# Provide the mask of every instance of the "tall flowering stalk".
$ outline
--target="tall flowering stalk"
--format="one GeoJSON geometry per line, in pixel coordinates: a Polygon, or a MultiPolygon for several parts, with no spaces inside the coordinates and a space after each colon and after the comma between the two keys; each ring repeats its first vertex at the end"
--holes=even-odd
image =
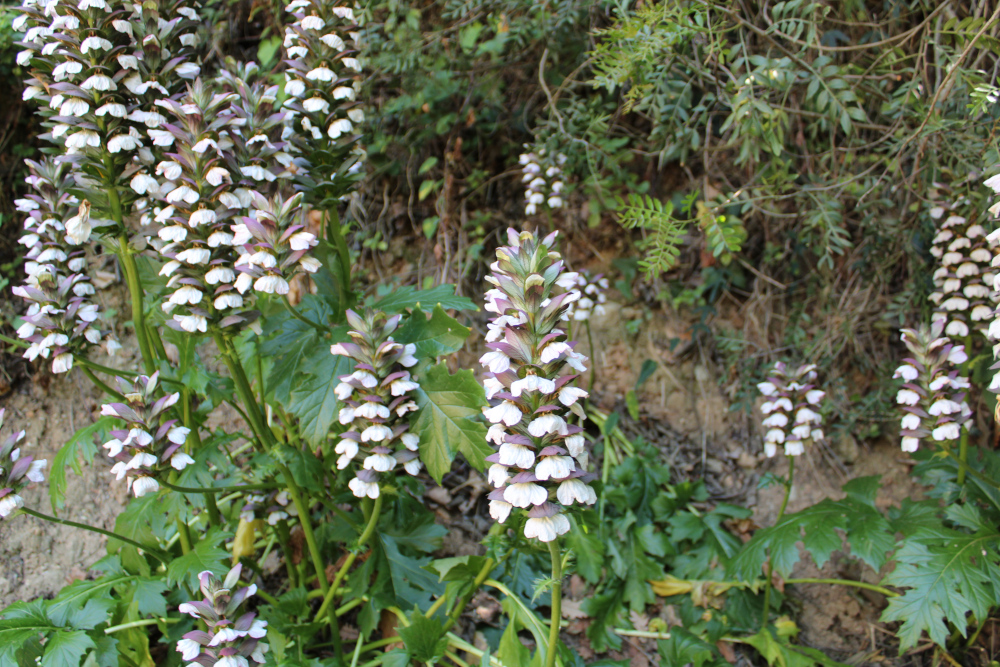
{"type": "Polygon", "coordinates": [[[250,663],[264,664],[269,647],[263,640],[267,633],[267,621],[258,619],[255,612],[240,612],[246,601],[257,592],[257,588],[254,584],[238,589],[242,568],[239,564],[232,568],[221,583],[213,573],[206,571],[199,573],[200,590],[204,600],[182,603],[177,610],[205,623],[207,631],[197,630],[186,633],[175,647],[184,661],[196,663],[205,667],[249,667],[250,663]]]}
{"type": "Polygon", "coordinates": [[[524,536],[549,544],[554,577],[552,620],[546,664],[553,665],[557,648],[561,598],[561,558],[557,538],[571,529],[564,508],[596,503],[596,493],[588,483],[591,476],[585,472],[587,457],[582,428],[569,423],[571,413],[584,417],[579,401],[589,394],[573,383],[585,369],[586,357],[574,351],[575,343],[568,340],[562,324],[569,319],[568,306],[579,298],[578,292],[552,293],[565,280],[564,263],[554,248],[557,232],[540,240],[534,233],[508,230],[508,245],[497,249],[497,259],[487,280],[495,286],[486,293],[486,310],[494,314],[487,339],[490,350],[479,359],[485,369],[486,395],[494,404],[482,411],[491,425],[486,438],[498,449],[486,459],[492,464],[487,477],[495,489],[489,495],[491,517],[504,524],[516,507],[527,514],[524,536]]]}
{"type": "Polygon", "coordinates": [[[321,210],[328,210],[358,179],[364,153],[358,148],[359,128],[365,117],[358,98],[361,83],[355,78],[362,69],[357,55],[358,27],[354,10],[350,7],[313,0],[294,0],[285,7],[293,19],[285,28],[284,45],[287,57],[285,92],[288,96],[285,102],[287,129],[285,135],[293,152],[298,156],[298,180],[307,193],[308,200],[321,210]]]}
{"type": "Polygon", "coordinates": [[[101,414],[117,418],[125,422],[125,427],[111,432],[112,439],[102,445],[116,462],[111,471],[118,481],[126,479],[128,488],[137,497],[156,492],[161,488],[157,478],[171,469],[179,471],[195,461],[182,448],[190,432],[189,428],[179,425],[175,419],[163,420],[164,412],[179,401],[180,393],[167,394],[157,397],[158,373],[149,376],[139,376],[133,381],[115,378],[126,401],[102,405],[101,414]]]}
{"type": "MultiPolygon", "coordinates": [[[[44,482],[43,471],[47,464],[47,460],[37,460],[30,456],[23,456],[18,443],[25,437],[25,431],[21,430],[8,436],[5,440],[0,441],[0,519],[5,518],[25,505],[23,499],[19,494],[20,490],[29,482],[39,483],[44,482]]],[[[2,428],[5,410],[0,407],[0,428],[2,428]]]]}
{"type": "Polygon", "coordinates": [[[902,379],[904,383],[897,393],[897,402],[904,414],[901,421],[902,451],[915,452],[922,440],[929,439],[945,448],[957,441],[965,441],[972,412],[965,399],[971,383],[958,370],[968,359],[963,345],[955,345],[944,333],[946,326],[944,318],[935,320],[931,326],[918,329],[903,329],[901,339],[911,354],[896,370],[893,377],[902,379]]]}
{"type": "MultiPolygon", "coordinates": [[[[806,445],[823,439],[822,418],[819,410],[826,393],[816,387],[817,374],[815,364],[803,364],[791,371],[787,364],[779,361],[770,370],[766,381],[756,385],[766,400],[761,406],[761,412],[766,416],[762,423],[767,429],[764,440],[765,455],[770,458],[777,454],[778,446],[782,445],[788,461],[788,477],[782,480],[784,491],[783,499],[777,515],[776,523],[780,522],[787,507],[794,481],[795,459],[803,454],[806,445]]],[[[771,575],[773,568],[768,561],[761,626],[766,626],[770,609],[771,575]]]]}
{"type": "MultiPolygon", "coordinates": [[[[98,306],[88,299],[96,292],[87,272],[87,258],[84,250],[69,243],[67,228],[71,229],[79,218],[89,215],[89,203],[81,204],[68,190],[68,165],[45,159],[39,162],[28,161],[30,174],[26,180],[34,191],[15,202],[18,210],[26,215],[24,230],[19,242],[28,248],[25,258],[26,284],[14,288],[14,293],[28,301],[28,309],[22,317],[24,324],[17,329],[18,337],[30,343],[23,357],[29,360],[52,357],[52,370],[56,373],[67,372],[73,365],[74,356],[86,358],[89,347],[101,343],[102,333],[97,324],[101,314],[98,306]]],[[[117,341],[108,340],[111,352],[118,347],[117,341]]]]}
{"type": "Polygon", "coordinates": [[[391,473],[400,465],[412,476],[422,469],[417,453],[419,437],[408,432],[409,424],[406,415],[418,408],[410,393],[420,387],[407,369],[416,364],[415,345],[396,343],[391,335],[398,326],[400,315],[389,318],[383,313],[367,309],[363,316],[349,309],[347,313],[348,322],[354,329],[348,332],[354,342],[333,344],[331,353],[356,360],[354,373],[341,376],[334,393],[345,405],[338,414],[340,423],[348,426],[336,448],[338,469],[345,469],[357,460],[362,464],[348,485],[356,497],[374,499],[380,497],[379,476],[383,473],[391,473]]]}
{"type": "Polygon", "coordinates": [[[529,216],[535,214],[544,207],[548,211],[563,207],[563,192],[562,167],[568,159],[564,154],[558,153],[554,156],[544,148],[532,151],[529,146],[525,145],[526,152],[519,156],[519,163],[522,168],[522,183],[526,185],[525,198],[525,214],[529,216]]]}
{"type": "MultiPolygon", "coordinates": [[[[608,301],[605,292],[610,286],[608,279],[601,274],[592,275],[587,271],[579,273],[567,273],[560,279],[559,284],[568,291],[577,292],[580,296],[570,304],[568,312],[572,321],[583,323],[587,335],[588,349],[594,350],[593,336],[590,319],[594,315],[601,316],[605,314],[604,304],[608,301]]],[[[588,391],[592,391],[596,380],[596,366],[592,366],[588,387],[588,391]]]]}
{"type": "Polygon", "coordinates": [[[962,338],[969,337],[970,327],[978,327],[984,334],[995,309],[991,298],[992,286],[984,284],[983,277],[989,272],[992,256],[986,240],[986,231],[982,225],[958,213],[958,206],[968,202],[961,202],[951,207],[939,205],[932,208],[930,212],[932,219],[939,220],[939,230],[933,240],[930,253],[938,259],[939,265],[932,275],[936,289],[928,298],[940,309],[934,314],[933,319],[945,319],[947,323],[943,333],[948,336],[962,338]]]}

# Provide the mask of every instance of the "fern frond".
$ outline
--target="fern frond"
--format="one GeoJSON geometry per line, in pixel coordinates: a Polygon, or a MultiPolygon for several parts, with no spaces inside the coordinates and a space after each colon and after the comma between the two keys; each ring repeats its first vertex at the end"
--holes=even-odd
{"type": "Polygon", "coordinates": [[[647,195],[629,194],[626,198],[616,197],[616,209],[620,216],[620,222],[627,229],[642,229],[650,233],[638,244],[644,255],[639,264],[642,273],[648,278],[670,270],[675,264],[679,253],[683,235],[687,222],[673,217],[674,206],[671,202],[664,203],[647,195]]]}

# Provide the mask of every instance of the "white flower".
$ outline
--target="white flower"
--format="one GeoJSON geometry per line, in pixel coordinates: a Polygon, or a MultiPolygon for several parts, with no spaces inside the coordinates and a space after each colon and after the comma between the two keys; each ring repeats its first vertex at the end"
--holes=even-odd
{"type": "MultiPolygon", "coordinates": [[[[306,78],[312,81],[332,82],[335,78],[334,72],[324,65],[321,66],[310,71],[306,74],[306,78]]],[[[286,90],[291,83],[290,81],[286,86],[286,90]]]]}
{"type": "Polygon", "coordinates": [[[401,377],[390,384],[391,395],[396,397],[405,395],[407,392],[415,390],[419,388],[419,384],[411,380],[408,372],[404,377],[401,377]]]}
{"type": "Polygon", "coordinates": [[[23,507],[23,500],[18,494],[9,494],[0,499],[0,517],[6,517],[15,511],[23,507]]]}
{"type": "Polygon", "coordinates": [[[565,421],[562,417],[555,414],[549,413],[535,419],[530,422],[527,430],[532,436],[539,437],[555,433],[565,435],[567,431],[567,425],[565,421]]]}
{"type": "Polygon", "coordinates": [[[82,130],[71,135],[66,138],[66,147],[74,149],[82,149],[86,147],[99,147],[101,144],[100,136],[95,132],[90,130],[82,130]]]}
{"type": "Polygon", "coordinates": [[[913,452],[917,451],[919,443],[919,439],[915,437],[906,436],[901,439],[901,445],[902,451],[907,452],[913,452]]]}
{"type": "Polygon", "coordinates": [[[177,76],[183,79],[194,79],[200,74],[201,68],[196,64],[188,62],[189,63],[183,63],[177,67],[174,71],[177,76]]]}
{"type": "Polygon", "coordinates": [[[506,433],[502,423],[495,423],[489,427],[487,432],[486,439],[488,442],[492,442],[498,445],[502,444],[505,434],[506,433]]]}
{"type": "Polygon", "coordinates": [[[378,379],[368,371],[362,370],[358,370],[351,374],[351,377],[361,383],[364,388],[375,388],[378,384],[378,379]]]}
{"type": "Polygon", "coordinates": [[[798,410],[795,417],[796,424],[820,423],[822,419],[820,415],[809,408],[803,407],[798,410]]]}
{"type": "Polygon", "coordinates": [[[167,436],[168,441],[175,444],[183,444],[186,440],[190,432],[190,428],[182,426],[175,426],[168,431],[167,436]]]}
{"type": "Polygon", "coordinates": [[[232,183],[232,178],[229,172],[224,167],[214,166],[205,175],[205,180],[213,186],[219,186],[224,181],[228,183],[232,183]]]}
{"type": "Polygon", "coordinates": [[[408,450],[413,451],[417,451],[419,447],[419,436],[412,433],[405,433],[400,436],[400,439],[408,450]]]}
{"type": "Polygon", "coordinates": [[[529,447],[515,443],[504,442],[499,449],[499,462],[502,466],[515,467],[523,469],[528,469],[534,465],[535,459],[534,451],[529,447]]]}
{"type": "Polygon", "coordinates": [[[195,463],[195,460],[187,454],[182,451],[179,451],[171,456],[170,462],[171,466],[178,471],[182,470],[187,466],[195,463]]]}
{"type": "Polygon", "coordinates": [[[504,500],[516,507],[525,508],[535,505],[539,505],[543,503],[547,500],[548,494],[546,490],[543,486],[530,482],[512,484],[504,489],[503,496],[504,500]]]}
{"type": "Polygon", "coordinates": [[[390,439],[392,436],[392,429],[382,424],[372,424],[363,431],[361,435],[362,442],[379,442],[390,439]]]}
{"type": "Polygon", "coordinates": [[[524,535],[528,538],[536,538],[543,542],[550,542],[556,539],[557,536],[564,534],[570,530],[570,523],[567,517],[562,514],[557,514],[551,517],[530,518],[525,522],[524,535]]]}
{"type": "Polygon", "coordinates": [[[29,470],[25,473],[27,478],[31,481],[37,483],[42,483],[45,481],[43,472],[47,464],[47,460],[34,460],[30,465],[29,470]]]}
{"type": "Polygon", "coordinates": [[[597,499],[596,493],[592,487],[579,479],[569,479],[561,483],[557,489],[556,494],[558,502],[564,505],[571,505],[575,502],[590,505],[595,503],[597,499]]]}
{"type": "MultiPolygon", "coordinates": [[[[511,393],[516,397],[521,396],[522,392],[529,392],[533,391],[545,394],[552,394],[555,390],[555,381],[532,374],[528,374],[524,378],[514,381],[511,385],[511,393]]],[[[583,392],[585,396],[587,392],[583,392]]]]}
{"type": "Polygon", "coordinates": [[[784,442],[785,438],[785,434],[783,430],[779,428],[774,428],[769,430],[765,436],[765,443],[773,443],[780,444],[784,442]]]}
{"type": "Polygon", "coordinates": [[[1000,173],[991,177],[984,181],[984,185],[993,189],[995,193],[1000,194],[1000,173]]]}
{"type": "Polygon", "coordinates": [[[950,422],[939,426],[932,431],[932,436],[934,440],[939,441],[956,440],[960,438],[960,428],[957,422],[950,422]]]}
{"type": "Polygon", "coordinates": [[[82,54],[86,54],[91,50],[110,50],[113,46],[110,41],[101,37],[91,35],[85,39],[80,46],[80,51],[82,54]]]}
{"type": "Polygon", "coordinates": [[[215,223],[217,219],[216,213],[214,210],[207,208],[200,208],[191,214],[189,221],[190,226],[198,226],[215,223]]]}
{"type": "Polygon", "coordinates": [[[131,483],[131,488],[136,498],[141,497],[149,493],[156,493],[159,489],[159,485],[156,479],[144,476],[136,479],[131,483]]]}
{"type": "Polygon", "coordinates": [[[174,315],[173,318],[183,330],[192,333],[198,331],[203,332],[207,332],[207,320],[204,316],[198,315],[174,315]]]}
{"type": "Polygon", "coordinates": [[[780,428],[786,426],[788,422],[788,417],[784,413],[776,412],[763,420],[762,424],[766,427],[778,427],[780,428]]]}
{"type": "Polygon", "coordinates": [[[569,476],[575,469],[573,458],[568,456],[545,456],[538,464],[535,469],[535,475],[539,480],[556,479],[562,479],[569,476]]]}
{"type": "Polygon", "coordinates": [[[483,414],[491,424],[497,424],[502,423],[508,426],[512,426],[520,422],[523,413],[516,404],[508,400],[505,400],[497,406],[490,408],[483,408],[483,414]]]}
{"type": "Polygon", "coordinates": [[[488,471],[488,482],[496,488],[504,486],[510,477],[507,467],[498,463],[491,466],[488,471]]]}
{"type": "Polygon", "coordinates": [[[371,401],[365,401],[360,406],[355,409],[355,415],[371,420],[377,418],[388,419],[390,412],[388,407],[371,401]]]}
{"type": "MultiPolygon", "coordinates": [[[[356,497],[362,498],[367,497],[374,499],[379,497],[379,488],[377,483],[373,482],[366,482],[356,477],[349,482],[349,487],[356,497]]],[[[216,666],[218,667],[218,662],[216,666]]]]}
{"type": "Polygon", "coordinates": [[[51,368],[53,373],[64,373],[69,371],[73,365],[73,357],[71,353],[65,352],[54,357],[53,359],[51,368]]]}
{"type": "Polygon", "coordinates": [[[344,469],[347,465],[357,454],[359,450],[359,445],[354,441],[346,438],[341,440],[335,448],[335,453],[340,454],[341,456],[337,464],[339,469],[344,469]]]}
{"type": "Polygon", "coordinates": [[[336,139],[343,135],[352,131],[353,127],[351,121],[345,118],[341,118],[333,121],[328,128],[327,135],[332,139],[336,139]]]}
{"type": "Polygon", "coordinates": [[[961,411],[961,406],[956,402],[948,399],[942,398],[933,403],[928,410],[928,413],[932,416],[937,416],[957,413],[961,411]]]}
{"type": "Polygon", "coordinates": [[[289,289],[289,285],[285,279],[280,276],[273,274],[266,274],[258,278],[254,283],[254,289],[259,292],[283,295],[288,293],[289,289]]]}
{"type": "Polygon", "coordinates": [[[787,440],[784,445],[785,456],[798,456],[804,454],[804,447],[802,441],[796,440],[787,440]]]}
{"type": "Polygon", "coordinates": [[[66,221],[65,230],[67,240],[71,243],[77,245],[83,244],[89,239],[92,229],[90,222],[89,214],[80,215],[78,214],[66,221]]]}
{"type": "Polygon", "coordinates": [[[346,57],[342,58],[340,62],[346,67],[355,71],[361,71],[361,66],[359,60],[355,58],[346,57]]]}
{"type": "Polygon", "coordinates": [[[757,384],[758,389],[762,395],[767,397],[772,396],[777,392],[777,388],[773,383],[769,382],[763,382],[757,384]]]}
{"type": "Polygon", "coordinates": [[[901,428],[907,430],[919,429],[921,425],[921,420],[918,415],[910,413],[906,413],[901,420],[901,428]]]}
{"type": "Polygon", "coordinates": [[[201,652],[201,644],[191,639],[181,639],[176,646],[176,650],[182,654],[182,659],[185,661],[193,661],[201,652]]]}
{"type": "Polygon", "coordinates": [[[501,500],[491,500],[489,504],[489,512],[491,517],[495,519],[499,523],[503,523],[507,520],[513,508],[511,504],[501,500]]]}
{"type": "Polygon", "coordinates": [[[388,472],[394,469],[397,462],[395,458],[390,455],[377,453],[366,457],[363,464],[363,468],[374,470],[378,472],[388,472]]]}
{"type": "MultiPolygon", "coordinates": [[[[356,92],[352,87],[344,86],[338,86],[332,91],[332,95],[335,100],[347,99],[352,101],[356,99],[356,92]]],[[[341,45],[344,45],[340,38],[333,35],[341,45]]]]}
{"type": "Polygon", "coordinates": [[[959,345],[952,348],[949,353],[948,360],[952,365],[960,365],[966,362],[968,358],[964,350],[964,346],[959,345]]]}
{"type": "Polygon", "coordinates": [[[206,248],[194,247],[179,252],[176,256],[177,260],[190,265],[198,265],[207,264],[211,259],[211,251],[206,248]]]}
{"type": "Polygon", "coordinates": [[[894,373],[893,378],[902,377],[907,382],[911,382],[917,379],[918,375],[917,369],[911,365],[905,364],[897,368],[894,373]]]}
{"type": "Polygon", "coordinates": [[[510,358],[501,351],[495,350],[482,355],[479,360],[482,365],[494,373],[502,373],[506,371],[510,368],[510,358]]]}

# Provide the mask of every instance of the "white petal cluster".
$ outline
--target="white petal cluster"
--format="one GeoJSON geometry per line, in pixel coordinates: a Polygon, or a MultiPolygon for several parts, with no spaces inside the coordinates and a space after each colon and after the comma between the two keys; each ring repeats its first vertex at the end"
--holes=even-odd
{"type": "Polygon", "coordinates": [[[935,290],[929,297],[936,310],[931,319],[945,319],[944,335],[963,339],[974,329],[986,333],[995,311],[994,288],[994,271],[991,267],[992,253],[989,248],[985,228],[974,219],[967,197],[949,205],[933,204],[929,213],[937,229],[930,251],[938,263],[933,274],[935,290]]]}
{"type": "Polygon", "coordinates": [[[791,371],[785,362],[776,362],[766,381],[758,384],[758,389],[765,400],[760,407],[764,417],[762,424],[765,429],[764,448],[766,456],[772,457],[777,454],[779,445],[783,447],[783,453],[787,456],[798,456],[803,454],[805,445],[823,439],[821,406],[826,393],[815,386],[817,375],[814,364],[802,365],[791,371]]]}
{"type": "Polygon", "coordinates": [[[531,216],[542,210],[550,210],[562,208],[564,204],[564,186],[562,168],[568,157],[562,153],[552,155],[545,147],[532,150],[530,146],[525,145],[526,152],[519,156],[522,174],[522,181],[525,185],[525,214],[531,216]]]}
{"type": "Polygon", "coordinates": [[[916,452],[921,440],[929,439],[944,446],[960,439],[963,430],[968,428],[972,413],[965,397],[970,386],[968,379],[960,374],[958,367],[968,359],[963,345],[955,345],[944,333],[946,322],[944,318],[938,318],[931,326],[918,329],[903,329],[901,338],[911,354],[895,371],[893,377],[902,379],[903,383],[897,393],[896,401],[904,415],[901,420],[901,446],[904,452],[916,452]]]}
{"type": "Polygon", "coordinates": [[[161,418],[168,409],[177,403],[180,397],[179,393],[158,395],[158,372],[150,376],[139,376],[133,381],[116,378],[120,392],[126,399],[126,403],[110,403],[102,406],[101,414],[123,420],[124,427],[111,431],[111,439],[102,445],[108,455],[115,463],[111,470],[117,481],[126,480],[127,487],[137,497],[157,492],[160,487],[157,477],[171,471],[181,471],[196,461],[183,450],[191,429],[180,425],[173,418],[162,422],[161,418]]]}
{"type": "Polygon", "coordinates": [[[482,412],[491,425],[486,437],[497,449],[487,460],[491,465],[487,477],[494,489],[489,495],[491,517],[504,524],[515,507],[527,511],[524,535],[547,543],[570,530],[571,524],[563,509],[578,504],[590,505],[596,502],[596,493],[588,483],[586,441],[580,427],[570,423],[572,414],[584,417],[581,401],[589,394],[573,384],[587,359],[576,351],[559,326],[576,296],[569,292],[551,296],[564,282],[563,263],[554,249],[555,233],[541,240],[531,233],[508,230],[509,245],[498,249],[490,282],[501,287],[487,293],[488,310],[496,314],[490,324],[489,351],[480,358],[487,395],[493,404],[482,412]]]}
{"type": "Polygon", "coordinates": [[[361,62],[354,55],[358,47],[359,31],[354,9],[335,3],[324,3],[317,0],[294,0],[285,8],[293,17],[286,26],[283,44],[291,64],[285,75],[286,137],[293,151],[304,157],[318,182],[330,182],[344,178],[355,180],[363,164],[364,154],[357,141],[366,117],[358,97],[361,90],[358,74],[361,69],[361,62]],[[342,153],[343,146],[353,146],[350,159],[354,161],[346,173],[328,160],[331,152],[342,153]]]}
{"type": "MultiPolygon", "coordinates": [[[[44,482],[44,476],[43,472],[47,464],[47,460],[38,460],[22,453],[19,443],[26,436],[23,430],[12,434],[0,442],[0,519],[5,518],[22,507],[25,503],[19,493],[27,484],[44,482]]],[[[5,410],[0,407],[0,427],[2,427],[5,410]]]]}
{"type": "Polygon", "coordinates": [[[256,612],[247,612],[241,608],[247,600],[258,591],[255,584],[237,590],[243,566],[239,564],[232,568],[222,582],[208,570],[199,574],[200,590],[204,599],[180,604],[177,610],[203,622],[208,631],[194,630],[183,635],[175,646],[183,661],[194,664],[211,665],[218,667],[249,667],[252,663],[264,664],[270,646],[262,641],[267,635],[267,621],[258,619],[256,612]]]}
{"type": "Polygon", "coordinates": [[[99,307],[90,301],[95,289],[88,273],[89,267],[85,249],[78,246],[89,236],[90,202],[79,203],[67,190],[67,164],[45,159],[39,162],[28,161],[30,174],[26,180],[33,190],[26,197],[15,202],[18,210],[25,215],[24,228],[20,243],[28,248],[25,257],[26,282],[12,291],[29,303],[17,331],[19,338],[30,344],[23,356],[30,361],[40,358],[50,359],[53,373],[63,373],[72,369],[74,355],[85,354],[90,347],[101,343],[103,335],[99,325],[101,314],[99,307]]]}
{"type": "Polygon", "coordinates": [[[355,496],[377,498],[379,494],[379,474],[394,472],[399,465],[412,476],[419,473],[422,466],[418,456],[419,436],[409,432],[409,414],[418,409],[411,393],[420,387],[408,369],[416,365],[415,345],[397,343],[391,335],[399,325],[400,316],[387,318],[384,313],[368,310],[362,315],[348,309],[347,318],[353,329],[348,333],[353,342],[336,343],[331,348],[331,354],[347,357],[356,361],[354,373],[340,376],[335,392],[342,405],[339,415],[340,423],[348,426],[334,450],[338,454],[337,469],[344,469],[354,464],[356,475],[348,484],[355,496]]]}
{"type": "Polygon", "coordinates": [[[588,321],[594,315],[600,317],[605,314],[604,304],[608,301],[605,292],[610,286],[608,279],[601,274],[592,276],[589,272],[585,271],[580,273],[570,272],[563,274],[558,283],[564,290],[579,294],[578,298],[570,304],[568,312],[573,321],[588,321]]]}

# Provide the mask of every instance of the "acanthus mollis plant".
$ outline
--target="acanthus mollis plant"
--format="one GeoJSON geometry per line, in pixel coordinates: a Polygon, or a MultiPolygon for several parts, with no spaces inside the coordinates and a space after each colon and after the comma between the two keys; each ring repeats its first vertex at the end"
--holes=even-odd
{"type": "Polygon", "coordinates": [[[570,423],[571,413],[584,418],[579,401],[589,394],[573,383],[585,369],[586,357],[576,352],[561,326],[568,318],[568,306],[580,296],[575,291],[552,295],[563,274],[564,264],[554,247],[556,232],[540,240],[534,233],[508,230],[509,245],[498,249],[492,275],[486,278],[496,287],[486,293],[486,310],[496,315],[489,324],[492,342],[486,344],[491,350],[479,359],[487,370],[484,382],[487,398],[495,403],[482,411],[491,425],[486,438],[498,448],[491,456],[488,477],[495,490],[489,494],[491,517],[504,524],[515,507],[526,511],[528,518],[523,531],[526,537],[550,543],[570,529],[570,523],[563,510],[571,505],[596,503],[596,494],[588,483],[590,476],[585,470],[587,456],[581,427],[570,423]]]}
{"type": "Polygon", "coordinates": [[[946,449],[951,443],[963,439],[973,413],[965,399],[970,386],[968,379],[960,374],[958,367],[967,361],[967,355],[963,345],[955,345],[944,333],[946,321],[942,318],[934,321],[930,327],[902,330],[901,339],[911,354],[895,372],[893,378],[903,378],[904,383],[897,393],[897,402],[904,413],[901,423],[902,451],[916,452],[921,441],[929,438],[946,449]]]}
{"type": "Polygon", "coordinates": [[[757,385],[759,390],[766,400],[760,408],[765,417],[762,425],[768,429],[764,439],[765,455],[770,458],[777,454],[778,446],[782,445],[786,456],[793,457],[803,454],[805,445],[823,439],[822,416],[819,411],[825,392],[816,387],[817,375],[814,364],[804,364],[791,371],[785,362],[777,362],[769,373],[767,380],[757,385]]]}
{"type": "Polygon", "coordinates": [[[308,202],[321,210],[330,210],[360,177],[363,155],[358,145],[359,127],[364,122],[364,112],[358,99],[361,84],[356,78],[362,67],[357,55],[358,26],[353,8],[312,0],[294,0],[284,8],[295,18],[285,28],[284,44],[287,65],[284,108],[288,110],[286,136],[301,168],[296,180],[306,193],[308,202]]]}
{"type": "MultiPolygon", "coordinates": [[[[26,283],[13,291],[28,302],[28,309],[22,317],[24,323],[17,329],[18,337],[30,343],[23,356],[29,360],[52,357],[52,370],[56,373],[67,372],[73,365],[74,356],[86,358],[89,347],[101,343],[103,333],[96,324],[101,315],[98,306],[88,299],[96,292],[87,272],[88,262],[84,249],[66,242],[66,227],[74,224],[75,219],[89,214],[89,209],[67,191],[68,165],[56,163],[49,158],[38,162],[28,161],[30,173],[26,180],[33,191],[15,202],[19,211],[26,214],[23,233],[19,241],[28,248],[25,258],[26,283]]],[[[119,346],[115,339],[107,338],[108,351],[113,353],[119,346]]]]}
{"type": "Polygon", "coordinates": [[[270,646],[262,641],[267,635],[267,622],[258,618],[254,611],[241,612],[241,607],[258,591],[255,584],[239,588],[242,565],[238,564],[230,570],[222,582],[211,572],[205,571],[199,574],[200,590],[204,600],[182,603],[177,610],[203,622],[208,630],[196,630],[186,633],[175,646],[184,661],[207,667],[249,667],[250,663],[264,664],[270,646]]]}
{"type": "MultiPolygon", "coordinates": [[[[29,482],[41,483],[45,481],[43,471],[47,464],[46,460],[37,460],[30,456],[22,455],[18,443],[25,437],[25,431],[21,430],[8,436],[5,440],[0,441],[0,519],[7,517],[13,512],[23,507],[24,503],[23,499],[18,492],[29,482]]],[[[0,407],[0,427],[2,429],[5,410],[0,407]]]]}
{"type": "Polygon", "coordinates": [[[182,449],[190,430],[173,419],[163,419],[165,412],[179,401],[180,393],[167,394],[157,397],[158,372],[149,377],[142,375],[131,381],[118,377],[117,382],[125,401],[102,405],[101,414],[123,420],[126,428],[111,431],[112,439],[104,444],[108,456],[117,461],[110,472],[119,480],[126,479],[128,488],[137,497],[156,492],[161,488],[157,478],[170,469],[180,471],[195,461],[182,449]]]}
{"type": "Polygon", "coordinates": [[[938,260],[940,266],[932,273],[936,291],[928,297],[940,310],[934,314],[933,319],[946,319],[945,335],[964,338],[970,334],[970,326],[981,329],[984,335],[995,306],[992,297],[992,286],[985,283],[984,278],[990,271],[991,254],[986,239],[986,231],[983,226],[959,212],[969,201],[961,200],[952,206],[936,205],[930,209],[931,218],[940,222],[930,251],[938,260]]]}
{"type": "Polygon", "coordinates": [[[344,405],[339,414],[339,421],[350,429],[342,434],[334,452],[340,455],[337,462],[338,469],[345,469],[353,463],[361,462],[348,486],[357,497],[379,498],[381,493],[379,485],[380,474],[393,473],[400,464],[407,473],[415,475],[421,470],[421,464],[417,454],[419,437],[409,431],[408,414],[418,409],[410,393],[420,387],[408,370],[417,363],[414,345],[397,343],[392,336],[400,321],[400,316],[388,317],[380,311],[366,310],[362,316],[348,308],[346,315],[352,330],[348,332],[353,343],[336,343],[331,348],[331,353],[356,360],[354,373],[340,376],[335,392],[344,405]]]}
{"type": "Polygon", "coordinates": [[[563,192],[562,167],[567,160],[566,154],[558,153],[553,156],[546,148],[539,148],[533,151],[525,144],[526,152],[519,156],[522,174],[522,181],[525,185],[525,214],[530,216],[535,214],[544,207],[551,210],[563,207],[563,192]]]}

